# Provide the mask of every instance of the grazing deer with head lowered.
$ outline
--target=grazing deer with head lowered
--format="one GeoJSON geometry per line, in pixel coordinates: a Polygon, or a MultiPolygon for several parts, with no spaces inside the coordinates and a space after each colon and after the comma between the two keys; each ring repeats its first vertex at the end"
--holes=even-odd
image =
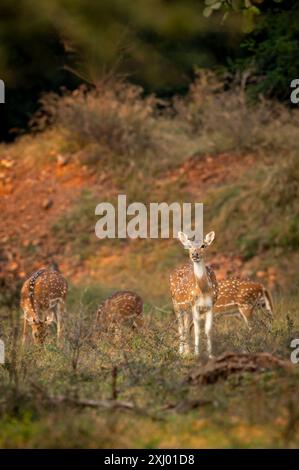
{"type": "Polygon", "coordinates": [[[179,353],[185,355],[190,353],[190,331],[191,321],[190,310],[191,308],[194,331],[194,349],[195,355],[199,355],[200,331],[200,316],[202,313],[205,317],[205,331],[207,339],[207,349],[209,357],[212,357],[212,350],[211,333],[213,317],[213,307],[217,298],[217,283],[215,275],[212,269],[205,265],[204,256],[206,248],[213,242],[215,236],[215,232],[208,233],[204,239],[203,243],[199,244],[188,239],[187,235],[180,231],[178,237],[184,247],[189,250],[190,262],[174,270],[170,276],[170,289],[175,313],[178,320],[179,334],[180,340],[179,353]]]}
{"type": "Polygon", "coordinates": [[[99,308],[96,315],[96,323],[102,327],[106,328],[108,326],[114,324],[122,323],[132,327],[141,326],[142,322],[143,302],[142,298],[136,293],[129,291],[118,291],[113,294],[102,303],[99,308]]]}
{"type": "Polygon", "coordinates": [[[218,296],[217,301],[214,307],[214,312],[216,315],[231,314],[237,313],[242,317],[249,328],[249,322],[252,318],[253,314],[255,310],[261,308],[265,310],[269,318],[273,319],[273,303],[272,298],[269,292],[262,284],[250,281],[251,280],[243,280],[235,278],[231,278],[223,281],[218,281],[218,296]]]}
{"type": "Polygon", "coordinates": [[[42,268],[33,274],[24,284],[21,291],[21,307],[24,313],[23,344],[25,343],[27,332],[27,326],[31,325],[33,339],[36,344],[43,344],[47,335],[48,327],[52,322],[56,322],[57,328],[57,342],[59,338],[61,330],[61,323],[68,286],[66,281],[57,269],[50,268],[42,268]]]}

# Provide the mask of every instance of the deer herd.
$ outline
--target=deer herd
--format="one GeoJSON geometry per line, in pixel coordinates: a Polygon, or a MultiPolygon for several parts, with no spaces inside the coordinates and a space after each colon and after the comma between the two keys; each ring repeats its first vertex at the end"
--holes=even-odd
{"type": "MultiPolygon", "coordinates": [[[[207,249],[214,241],[215,233],[211,232],[206,235],[202,243],[191,241],[185,233],[179,232],[178,237],[184,248],[188,250],[190,260],[183,265],[173,270],[170,275],[170,290],[174,311],[177,319],[179,336],[179,354],[184,355],[190,355],[191,330],[194,329],[194,353],[197,357],[200,352],[200,323],[204,319],[204,328],[207,342],[207,355],[212,358],[212,340],[211,336],[214,316],[235,315],[244,320],[249,329],[254,312],[258,309],[263,309],[270,320],[273,316],[273,304],[271,296],[267,289],[259,283],[237,278],[230,278],[223,281],[217,281],[214,271],[205,262],[205,254],[207,249]]],[[[65,309],[65,304],[68,287],[66,280],[55,266],[36,271],[24,284],[21,291],[21,300],[20,304],[24,314],[24,322],[22,343],[26,343],[27,327],[31,327],[33,340],[37,344],[43,344],[48,333],[48,328],[51,323],[56,323],[57,340],[59,342],[65,309]]],[[[95,324],[103,329],[112,324],[126,324],[134,328],[140,327],[143,322],[143,299],[135,293],[130,291],[118,291],[105,300],[100,306],[95,316],[95,324]]]]}

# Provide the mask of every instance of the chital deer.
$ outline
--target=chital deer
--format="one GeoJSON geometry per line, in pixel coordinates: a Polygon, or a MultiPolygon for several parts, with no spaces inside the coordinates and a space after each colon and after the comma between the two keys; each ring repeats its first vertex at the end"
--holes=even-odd
{"type": "Polygon", "coordinates": [[[250,281],[251,280],[243,280],[235,278],[231,278],[223,281],[218,281],[218,296],[217,301],[214,307],[214,315],[232,314],[237,313],[242,317],[249,328],[249,322],[252,318],[253,314],[255,310],[261,308],[265,310],[269,318],[272,319],[273,315],[273,303],[272,298],[269,292],[262,284],[250,281]]]}
{"type": "Polygon", "coordinates": [[[178,237],[184,247],[188,249],[191,262],[176,269],[170,274],[170,289],[175,313],[178,320],[179,334],[180,340],[179,353],[185,355],[190,353],[190,332],[191,320],[190,309],[192,312],[192,317],[194,328],[194,349],[195,355],[199,355],[200,331],[200,316],[202,313],[205,317],[205,332],[207,339],[207,349],[209,357],[212,357],[212,352],[211,333],[213,317],[213,307],[217,298],[217,283],[215,275],[212,269],[204,264],[204,254],[206,249],[213,241],[215,236],[215,232],[208,233],[205,238],[203,244],[199,244],[188,239],[187,235],[180,231],[178,237]]]}
{"type": "Polygon", "coordinates": [[[143,301],[139,295],[130,291],[117,291],[105,300],[100,306],[96,315],[96,324],[105,329],[110,325],[122,323],[132,327],[140,326],[142,323],[143,301]]]}
{"type": "Polygon", "coordinates": [[[43,344],[47,334],[48,327],[52,322],[56,322],[57,328],[57,342],[59,338],[61,330],[61,323],[68,286],[66,281],[59,271],[51,268],[42,268],[33,274],[24,284],[21,291],[21,307],[24,313],[23,344],[25,343],[27,334],[27,326],[31,325],[33,339],[35,343],[43,344]]]}

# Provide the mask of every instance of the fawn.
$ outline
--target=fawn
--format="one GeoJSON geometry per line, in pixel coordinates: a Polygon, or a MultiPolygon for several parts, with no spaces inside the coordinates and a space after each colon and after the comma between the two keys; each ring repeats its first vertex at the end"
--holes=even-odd
{"type": "Polygon", "coordinates": [[[233,278],[218,282],[218,296],[217,301],[214,307],[214,314],[230,314],[235,312],[243,318],[247,326],[249,327],[249,322],[252,318],[254,311],[259,308],[265,309],[266,313],[271,320],[273,316],[273,303],[272,298],[269,292],[262,284],[250,281],[251,280],[241,280],[236,278],[233,278]]]}
{"type": "Polygon", "coordinates": [[[215,233],[211,232],[206,235],[202,245],[190,240],[185,233],[179,232],[178,237],[184,247],[188,249],[191,262],[175,269],[170,276],[170,289],[175,313],[178,320],[179,335],[180,339],[179,353],[185,355],[190,353],[190,330],[191,322],[190,307],[192,312],[192,317],[194,329],[194,349],[195,355],[199,355],[200,329],[200,314],[205,315],[205,332],[207,339],[207,350],[209,357],[212,357],[212,348],[211,335],[213,316],[213,307],[216,301],[218,289],[215,275],[212,269],[205,265],[204,258],[205,250],[214,241],[215,233]]]}
{"type": "Polygon", "coordinates": [[[57,342],[59,338],[61,330],[61,320],[64,310],[65,300],[68,287],[67,282],[57,269],[49,268],[42,268],[34,273],[30,278],[25,281],[21,291],[21,307],[24,313],[23,344],[25,343],[27,334],[27,325],[31,326],[34,343],[43,344],[47,335],[48,325],[56,321],[57,329],[57,342]],[[47,312],[43,316],[41,312],[47,312]]]}
{"type": "Polygon", "coordinates": [[[136,293],[129,291],[117,291],[105,300],[100,306],[96,315],[96,323],[102,327],[106,327],[112,324],[116,324],[120,322],[132,327],[141,326],[142,322],[143,302],[142,298],[136,293]]]}

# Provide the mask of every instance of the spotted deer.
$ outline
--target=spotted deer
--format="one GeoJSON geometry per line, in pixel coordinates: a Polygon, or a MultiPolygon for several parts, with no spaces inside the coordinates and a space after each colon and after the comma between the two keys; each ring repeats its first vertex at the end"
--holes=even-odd
{"type": "Polygon", "coordinates": [[[251,280],[243,280],[235,278],[231,278],[223,281],[218,281],[218,296],[217,301],[214,307],[214,315],[236,314],[241,316],[244,320],[247,326],[249,327],[249,322],[252,318],[254,311],[260,308],[264,309],[271,320],[273,316],[273,303],[272,298],[269,292],[262,284],[250,281],[251,280]]]}
{"type": "Polygon", "coordinates": [[[106,329],[109,325],[113,325],[121,323],[125,324],[134,328],[142,325],[143,299],[137,294],[130,291],[117,291],[105,300],[100,306],[96,315],[96,324],[102,328],[100,329],[106,329]]]}
{"type": "Polygon", "coordinates": [[[179,232],[178,237],[185,248],[189,250],[190,262],[174,270],[170,276],[170,288],[174,310],[178,320],[179,336],[180,339],[179,354],[186,355],[190,353],[190,328],[193,320],[194,332],[194,351],[195,355],[199,355],[200,332],[200,319],[201,313],[205,318],[205,332],[207,339],[207,350],[209,357],[212,357],[212,349],[211,334],[213,318],[213,307],[216,301],[218,291],[216,278],[213,271],[210,267],[205,265],[204,256],[206,249],[214,241],[215,233],[211,232],[206,235],[202,244],[189,240],[186,234],[179,232]],[[190,309],[192,313],[191,319],[190,309]]]}
{"type": "Polygon", "coordinates": [[[57,328],[57,342],[61,332],[61,323],[64,310],[65,300],[67,292],[67,282],[57,269],[51,268],[42,268],[34,273],[30,278],[25,281],[21,291],[21,307],[24,313],[23,344],[25,343],[27,334],[27,325],[31,326],[34,343],[39,344],[43,344],[48,332],[48,326],[55,321],[57,328]]]}

